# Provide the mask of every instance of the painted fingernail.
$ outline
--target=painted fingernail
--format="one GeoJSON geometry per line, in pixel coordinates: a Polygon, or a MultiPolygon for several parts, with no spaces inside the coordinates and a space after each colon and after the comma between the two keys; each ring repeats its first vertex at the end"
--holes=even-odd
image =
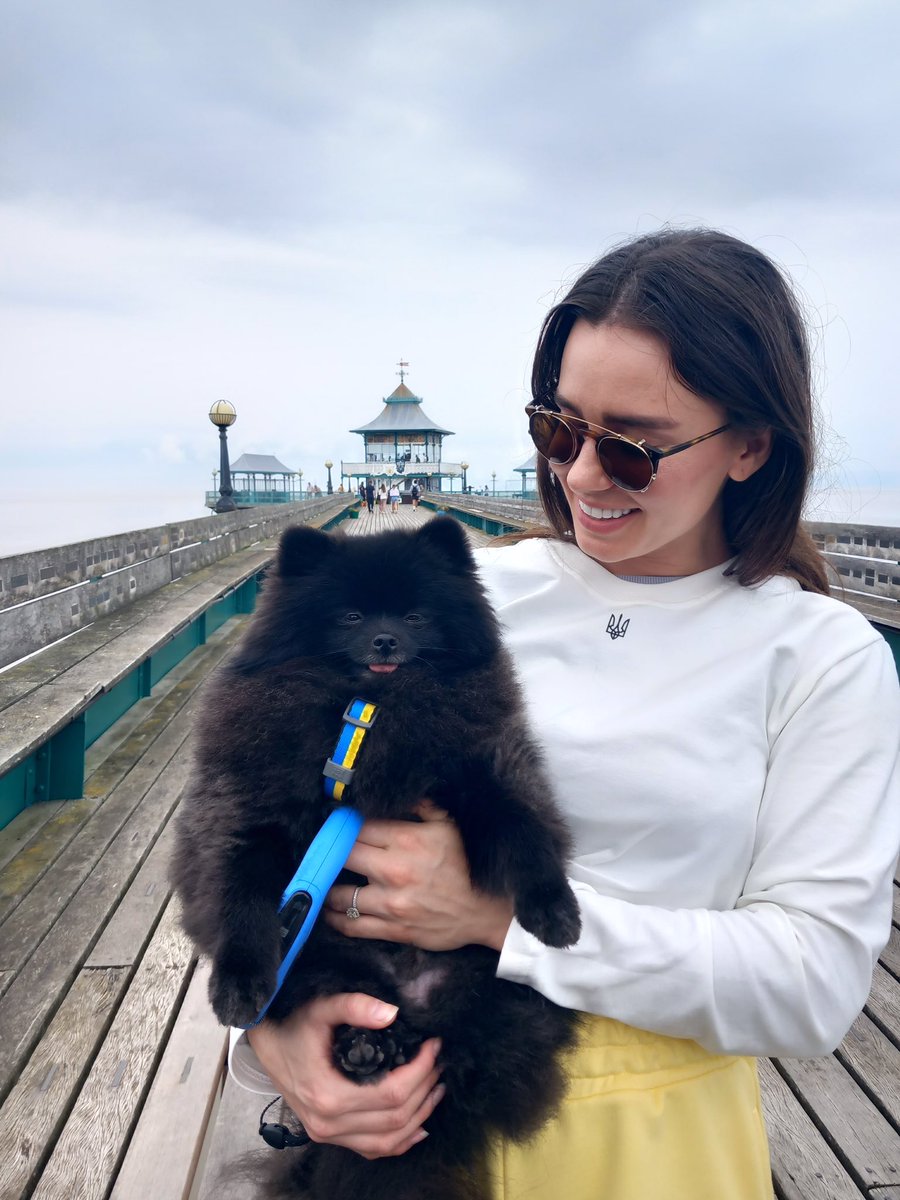
{"type": "Polygon", "coordinates": [[[410,1143],[411,1146],[419,1143],[428,1137],[429,1135],[427,1130],[422,1129],[415,1135],[410,1143]]]}
{"type": "Polygon", "coordinates": [[[446,1093],[446,1084],[440,1083],[432,1090],[431,1097],[432,1101],[435,1106],[442,1100],[446,1093]]]}

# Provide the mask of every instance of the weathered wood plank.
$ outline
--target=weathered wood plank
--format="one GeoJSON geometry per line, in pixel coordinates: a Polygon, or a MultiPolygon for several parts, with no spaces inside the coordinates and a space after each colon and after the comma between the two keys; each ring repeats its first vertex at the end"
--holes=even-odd
{"type": "Polygon", "coordinates": [[[900,1051],[867,1016],[861,1015],[856,1021],[836,1053],[838,1060],[855,1074],[859,1083],[867,1094],[875,1098],[879,1106],[896,1128],[900,1129],[900,1051]]]}
{"type": "Polygon", "coordinates": [[[900,983],[888,972],[880,966],[876,966],[873,976],[872,986],[865,1008],[866,1013],[882,1028],[895,1044],[900,1046],[900,983]]]}
{"type": "Polygon", "coordinates": [[[174,812],[117,907],[113,915],[84,964],[85,968],[101,968],[132,965],[140,958],[152,930],[171,895],[168,873],[174,838],[174,812]]]}
{"type": "MultiPolygon", "coordinates": [[[[23,702],[40,689],[60,683],[69,688],[100,651],[115,645],[117,660],[137,662],[145,651],[145,630],[172,611],[173,603],[178,603],[181,615],[200,612],[223,593],[265,567],[272,559],[275,542],[271,541],[238,552],[230,557],[181,577],[150,594],[37,653],[27,661],[5,670],[0,678],[0,711],[23,702]]],[[[104,686],[111,687],[114,680],[103,679],[104,686]]],[[[0,743],[0,762],[5,757],[0,743]]]]}
{"type": "Polygon", "coordinates": [[[827,1145],[819,1132],[773,1065],[768,1060],[760,1060],[759,1067],[763,1104],[770,1145],[774,1180],[781,1200],[860,1200],[860,1191],[827,1145]]]}
{"type": "Polygon", "coordinates": [[[0,831],[0,871],[19,854],[23,851],[30,841],[45,823],[59,811],[64,802],[59,800],[32,804],[20,813],[0,831]]]}
{"type": "MultiPolygon", "coordinates": [[[[137,845],[141,829],[147,826],[146,815],[157,811],[161,792],[174,803],[187,774],[187,755],[181,752],[188,731],[184,722],[176,722],[169,726],[106,803],[98,808],[91,819],[70,843],[54,864],[0,928],[0,969],[19,970],[65,906],[92,875],[112,845],[126,836],[137,845]]],[[[159,823],[152,830],[153,836],[168,813],[168,807],[164,806],[159,823]]],[[[136,868],[138,864],[132,852],[128,856],[136,868]]]]}
{"type": "MultiPolygon", "coordinates": [[[[243,620],[207,648],[201,648],[191,656],[192,665],[154,706],[141,722],[104,762],[95,769],[85,786],[85,799],[65,802],[22,851],[0,874],[0,921],[6,918],[40,881],[46,872],[64,852],[98,807],[96,800],[109,797],[114,789],[135,769],[135,765],[167,731],[170,724],[179,726],[174,736],[169,732],[169,740],[178,743],[183,726],[180,722],[189,720],[191,711],[185,707],[214,668],[230,650],[244,628],[243,620]]],[[[27,924],[38,931],[42,928],[40,918],[30,914],[27,924]]],[[[59,883],[55,876],[49,885],[52,891],[59,883]]]]}
{"type": "Polygon", "coordinates": [[[0,1098],[4,1095],[97,936],[136,873],[157,830],[164,824],[176,805],[189,769],[188,754],[177,755],[146,795],[138,811],[132,815],[34,953],[0,1000],[0,1029],[4,1030],[0,1046],[0,1098]]]}
{"type": "Polygon", "coordinates": [[[104,971],[82,971],[0,1111],[0,1144],[4,1149],[0,1162],[0,1196],[11,1199],[27,1194],[58,1136],[80,1082],[108,1026],[112,1012],[125,989],[128,973],[124,968],[104,971]]]}
{"type": "Polygon", "coordinates": [[[119,1162],[124,1154],[128,1137],[148,1087],[159,1051],[192,971],[193,948],[180,928],[178,904],[171,902],[128,989],[33,1194],[34,1200],[101,1200],[107,1195],[119,1162]]]}
{"type": "Polygon", "coordinates": [[[147,1179],[153,1179],[153,1200],[187,1200],[198,1163],[210,1114],[220,1092],[228,1039],[228,1032],[220,1026],[210,1008],[207,996],[209,966],[202,963],[195,972],[118,1175],[110,1200],[132,1200],[146,1193],[147,1179]]]}
{"type": "Polygon", "coordinates": [[[900,928],[893,925],[889,941],[879,960],[893,975],[900,979],[900,928]]]}
{"type": "Polygon", "coordinates": [[[235,1172],[236,1163],[246,1164],[249,1154],[258,1160],[261,1168],[268,1154],[279,1153],[264,1145],[258,1133],[259,1117],[269,1098],[248,1091],[227,1077],[217,1114],[207,1160],[202,1171],[202,1181],[197,1200],[247,1200],[252,1191],[248,1186],[246,1176],[235,1172]]]}
{"type": "Polygon", "coordinates": [[[816,1113],[816,1121],[831,1147],[838,1147],[849,1172],[863,1189],[894,1184],[900,1176],[900,1135],[874,1107],[834,1056],[810,1059],[778,1059],[779,1070],[806,1105],[816,1113]]]}

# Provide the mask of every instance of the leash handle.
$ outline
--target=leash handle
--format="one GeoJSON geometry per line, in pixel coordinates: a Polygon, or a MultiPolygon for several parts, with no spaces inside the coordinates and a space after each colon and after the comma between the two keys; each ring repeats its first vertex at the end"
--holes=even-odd
{"type": "Polygon", "coordinates": [[[363,823],[362,815],[351,807],[341,807],[332,812],[321,827],[284,892],[279,909],[282,925],[281,935],[283,954],[274,990],[253,1022],[243,1028],[252,1028],[262,1020],[277,995],[318,918],[327,893],[345,864],[363,823]]]}

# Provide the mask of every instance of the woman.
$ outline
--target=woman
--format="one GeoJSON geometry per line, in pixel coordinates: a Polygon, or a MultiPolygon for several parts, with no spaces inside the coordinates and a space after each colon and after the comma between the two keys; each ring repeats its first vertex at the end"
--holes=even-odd
{"type": "Polygon", "coordinates": [[[398,508],[400,501],[400,492],[399,487],[396,482],[392,482],[390,487],[389,496],[391,507],[391,511],[394,515],[398,512],[398,508]]]}
{"type": "MultiPolygon", "coordinates": [[[[518,926],[509,900],[473,893],[454,826],[426,803],[421,824],[374,822],[365,825],[348,864],[370,880],[354,902],[362,916],[349,918],[350,888],[334,887],[327,919],[350,937],[379,937],[438,950],[478,942],[500,951],[499,975],[531,985],[556,1002],[591,1015],[571,1067],[571,1093],[559,1116],[527,1147],[498,1145],[487,1172],[493,1197],[760,1200],[772,1195],[754,1056],[827,1054],[841,1039],[866,999],[874,962],[890,931],[892,873],[900,839],[897,761],[900,708],[895,667],[882,639],[859,614],[829,597],[823,563],[799,523],[813,459],[809,353],[796,303],[777,269],[755,249],[715,231],[663,231],[618,247],[585,272],[545,321],[535,359],[529,426],[538,451],[538,484],[553,535],[482,551],[483,579],[499,612],[577,847],[570,873],[582,910],[583,936],[569,951],[547,949],[518,926]]],[[[355,994],[316,1001],[278,1029],[260,1025],[233,1053],[233,1069],[242,1082],[265,1086],[254,1052],[315,1140],[340,1143],[368,1157],[404,1153],[426,1134],[424,1123],[442,1095],[435,1043],[377,1085],[358,1089],[329,1067],[330,1030],[339,1023],[387,1025],[395,1010],[355,994]]]]}
{"type": "Polygon", "coordinates": [[[381,484],[378,491],[378,496],[379,512],[386,512],[387,494],[387,490],[384,484],[381,484]]]}

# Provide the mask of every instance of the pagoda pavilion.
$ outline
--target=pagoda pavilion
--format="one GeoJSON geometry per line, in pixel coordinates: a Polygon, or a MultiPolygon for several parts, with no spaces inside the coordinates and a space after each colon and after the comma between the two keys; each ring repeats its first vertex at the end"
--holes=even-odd
{"type": "Polygon", "coordinates": [[[404,383],[407,363],[400,361],[400,384],[383,402],[385,407],[374,420],[349,432],[361,434],[364,441],[362,461],[340,463],[342,474],[357,481],[371,479],[378,481],[400,476],[401,486],[408,489],[416,480],[422,490],[431,491],[441,490],[443,478],[453,479],[462,475],[461,463],[445,461],[441,447],[444,437],[454,433],[436,424],[422,409],[422,399],[414,394],[404,383]]]}

